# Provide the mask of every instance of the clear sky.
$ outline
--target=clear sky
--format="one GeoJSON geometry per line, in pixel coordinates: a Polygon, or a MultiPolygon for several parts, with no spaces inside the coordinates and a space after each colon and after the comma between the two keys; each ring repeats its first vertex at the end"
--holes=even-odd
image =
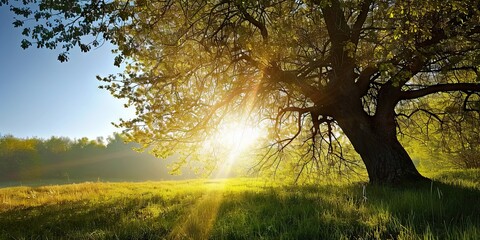
{"type": "Polygon", "coordinates": [[[19,46],[23,37],[19,28],[14,28],[12,24],[13,16],[4,5],[0,10],[0,135],[12,134],[17,137],[33,137],[48,138],[52,136],[63,136],[73,138],[107,136],[118,130],[110,122],[118,122],[119,118],[129,119],[133,117],[134,111],[123,107],[123,101],[115,98],[107,91],[98,88],[102,83],[95,79],[96,75],[105,76],[122,70],[114,66],[111,51],[112,46],[105,46],[87,53],[82,53],[75,51],[71,53],[69,62],[61,63],[56,59],[60,50],[37,49],[33,47],[24,50],[19,46]]]}

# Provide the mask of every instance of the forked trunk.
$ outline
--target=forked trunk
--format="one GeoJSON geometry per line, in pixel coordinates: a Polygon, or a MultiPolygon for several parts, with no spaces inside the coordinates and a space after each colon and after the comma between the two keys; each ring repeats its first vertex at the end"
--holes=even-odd
{"type": "Polygon", "coordinates": [[[417,170],[408,154],[404,148],[399,142],[396,136],[395,126],[388,126],[386,121],[378,122],[374,122],[373,118],[366,115],[358,114],[352,114],[350,112],[349,116],[337,119],[338,123],[351,142],[357,153],[359,153],[366,167],[369,177],[371,183],[378,184],[396,184],[417,182],[427,180],[417,170]]]}

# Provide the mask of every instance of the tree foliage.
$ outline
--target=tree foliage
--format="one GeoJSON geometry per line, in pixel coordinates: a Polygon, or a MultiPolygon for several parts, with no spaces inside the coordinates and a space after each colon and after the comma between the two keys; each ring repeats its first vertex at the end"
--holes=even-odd
{"type": "MultiPolygon", "coordinates": [[[[21,45],[53,48],[60,47],[68,52],[74,46],[85,52],[107,40],[118,46],[115,64],[125,66],[125,73],[99,78],[107,83],[106,87],[115,97],[128,99],[128,105],[135,107],[137,114],[135,119],[121,121],[119,126],[126,128],[131,139],[153,149],[154,154],[161,157],[177,153],[183,154],[183,160],[205,159],[196,157],[207,139],[223,124],[240,119],[269,129],[268,147],[257,168],[277,168],[283,164],[290,166],[299,174],[305,171],[316,172],[326,164],[342,167],[355,162],[344,147],[347,137],[365,164],[371,180],[378,182],[393,182],[420,176],[397,138],[398,127],[403,126],[399,121],[415,120],[411,117],[422,113],[421,121],[434,116],[433,110],[423,108],[425,96],[435,100],[444,93],[457,92],[452,97],[461,103],[463,110],[478,111],[480,47],[480,1],[438,0],[413,1],[375,0],[357,1],[321,0],[301,1],[269,0],[247,1],[230,0],[164,1],[68,1],[38,1],[38,10],[29,5],[11,8],[17,15],[35,19],[39,24],[22,31],[28,37],[21,45]]],[[[430,107],[441,112],[448,111],[442,103],[430,107]]],[[[26,22],[22,19],[14,22],[18,28],[26,22]]],[[[67,53],[60,53],[59,60],[67,60],[67,53]]]]}

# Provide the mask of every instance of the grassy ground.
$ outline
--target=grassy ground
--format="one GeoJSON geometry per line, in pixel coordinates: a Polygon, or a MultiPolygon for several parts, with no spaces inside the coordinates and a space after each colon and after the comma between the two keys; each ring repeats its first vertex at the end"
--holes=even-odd
{"type": "Polygon", "coordinates": [[[235,179],[226,181],[206,180],[167,182],[123,183],[87,183],[55,186],[33,187],[13,187],[0,189],[0,239],[480,239],[480,171],[470,171],[448,172],[435,175],[436,182],[406,190],[392,187],[365,186],[361,183],[339,184],[329,183],[305,186],[284,186],[251,179],[235,179]]]}

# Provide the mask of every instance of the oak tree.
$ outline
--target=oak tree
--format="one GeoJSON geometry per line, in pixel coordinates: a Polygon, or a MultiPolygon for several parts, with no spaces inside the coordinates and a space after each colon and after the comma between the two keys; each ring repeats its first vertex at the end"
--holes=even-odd
{"type": "Polygon", "coordinates": [[[187,160],[202,147],[202,142],[229,118],[245,118],[271,130],[268,143],[277,157],[269,157],[269,153],[259,161],[258,167],[275,166],[275,161],[298,161],[278,157],[287,151],[303,150],[298,156],[303,159],[299,173],[306,167],[319,168],[322,153],[342,159],[342,136],[346,136],[365,164],[371,183],[393,183],[425,180],[416,169],[410,157],[397,138],[401,125],[398,121],[419,114],[429,115],[431,111],[422,108],[420,99],[456,92],[468,108],[477,100],[480,89],[478,70],[480,59],[480,0],[434,0],[416,1],[384,0],[178,0],[151,1],[147,0],[121,1],[91,0],[44,1],[26,0],[21,2],[0,0],[19,16],[14,25],[21,28],[29,18],[37,22],[26,26],[22,33],[27,37],[22,43],[22,47],[64,48],[58,59],[64,61],[68,59],[68,51],[76,46],[86,52],[107,40],[118,46],[115,65],[125,64],[124,74],[101,78],[115,97],[128,99],[128,104],[136,108],[136,119],[122,121],[119,125],[126,128],[132,139],[152,148],[159,155],[183,152],[187,160]]]}

